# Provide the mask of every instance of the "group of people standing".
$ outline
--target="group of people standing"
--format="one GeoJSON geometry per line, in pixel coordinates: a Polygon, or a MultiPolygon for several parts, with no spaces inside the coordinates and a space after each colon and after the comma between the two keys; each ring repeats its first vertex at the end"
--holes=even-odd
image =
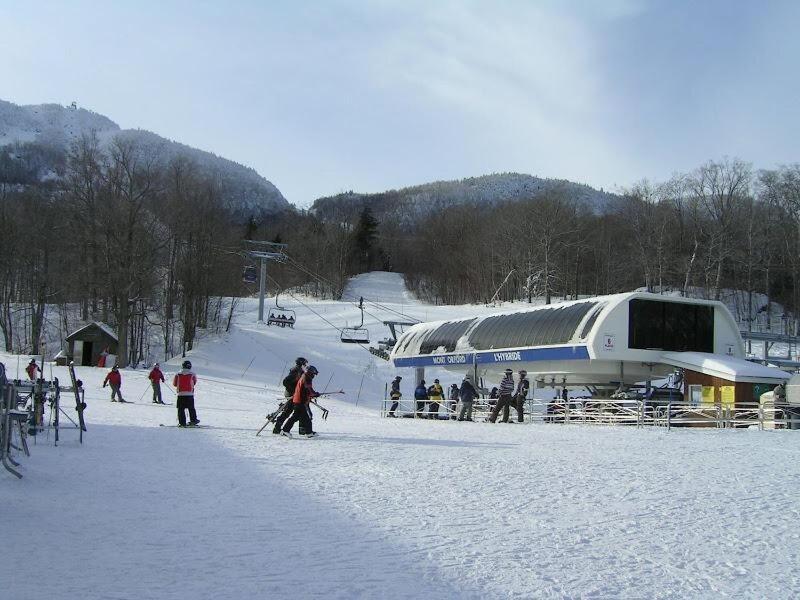
{"type": "MultiPolygon", "coordinates": [[[[512,405],[517,411],[518,422],[524,422],[524,404],[529,392],[530,384],[525,370],[520,370],[518,383],[514,381],[513,370],[509,368],[505,370],[503,378],[500,382],[497,401],[488,419],[492,423],[496,422],[501,411],[503,412],[502,422],[508,423],[512,405]]],[[[460,421],[472,421],[474,403],[480,395],[480,390],[475,384],[472,374],[466,374],[460,386],[454,383],[449,389],[448,396],[451,418],[460,421]],[[460,407],[456,417],[456,410],[460,402],[460,407]]],[[[415,406],[414,418],[423,418],[438,419],[440,406],[444,401],[445,393],[438,378],[428,387],[423,379],[414,390],[415,406]]],[[[390,397],[392,404],[387,415],[395,418],[402,394],[400,387],[402,376],[396,376],[391,383],[390,397]]]]}
{"type": "MultiPolygon", "coordinates": [[[[197,382],[196,374],[192,370],[192,363],[187,360],[182,363],[182,369],[174,375],[172,385],[175,390],[178,421],[179,427],[197,426],[200,422],[197,415],[194,403],[194,393],[197,382]]],[[[114,365],[105,377],[102,388],[111,387],[111,402],[126,403],[121,393],[122,381],[122,375],[118,366],[114,365]]],[[[167,404],[163,401],[160,384],[165,383],[165,377],[157,362],[148,374],[152,389],[152,404],[167,404]]]]}

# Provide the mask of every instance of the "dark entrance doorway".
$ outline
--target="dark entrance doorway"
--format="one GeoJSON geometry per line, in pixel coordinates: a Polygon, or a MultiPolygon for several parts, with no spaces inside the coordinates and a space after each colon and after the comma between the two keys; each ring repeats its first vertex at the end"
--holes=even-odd
{"type": "Polygon", "coordinates": [[[93,342],[89,341],[83,341],[83,350],[82,355],[81,366],[93,366],[93,342]]]}

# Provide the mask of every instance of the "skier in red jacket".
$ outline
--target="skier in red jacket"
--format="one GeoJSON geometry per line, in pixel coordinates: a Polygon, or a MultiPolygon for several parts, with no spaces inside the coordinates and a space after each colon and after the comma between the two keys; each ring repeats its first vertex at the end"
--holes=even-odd
{"type": "Polygon", "coordinates": [[[148,376],[152,386],[153,392],[153,403],[161,404],[165,404],[162,398],[160,384],[166,381],[158,363],[156,363],[148,376]]]}
{"type": "Polygon", "coordinates": [[[189,414],[189,421],[188,426],[195,426],[201,422],[197,418],[194,403],[194,391],[197,381],[196,375],[192,371],[192,363],[188,360],[183,362],[181,371],[174,376],[173,381],[173,385],[177,391],[177,407],[179,427],[187,427],[185,411],[188,410],[189,414]]]}
{"type": "Polygon", "coordinates": [[[111,388],[111,401],[115,403],[117,401],[121,403],[127,402],[123,398],[120,391],[121,385],[121,373],[120,373],[117,365],[114,365],[111,370],[107,375],[103,383],[104,388],[109,384],[111,388]],[[114,398],[115,396],[119,399],[118,400],[114,398]]]}
{"type": "Polygon", "coordinates": [[[35,381],[37,372],[41,373],[41,368],[37,364],[35,359],[31,359],[28,365],[25,370],[28,376],[31,381],[35,381]]]}

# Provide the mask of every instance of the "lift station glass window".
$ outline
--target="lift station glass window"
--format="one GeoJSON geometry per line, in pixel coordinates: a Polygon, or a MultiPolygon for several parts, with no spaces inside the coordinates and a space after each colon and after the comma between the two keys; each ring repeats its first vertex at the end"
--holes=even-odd
{"type": "Polygon", "coordinates": [[[714,306],[638,299],[632,299],[629,304],[629,348],[642,349],[657,349],[671,351],[695,351],[712,353],[714,349],[714,306]]]}

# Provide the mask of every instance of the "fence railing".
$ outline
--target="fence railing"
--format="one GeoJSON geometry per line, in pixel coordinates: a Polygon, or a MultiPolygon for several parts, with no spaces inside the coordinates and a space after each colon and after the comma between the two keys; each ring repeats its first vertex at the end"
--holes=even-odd
{"type": "MultiPolygon", "coordinates": [[[[800,429],[800,406],[779,405],[769,402],[738,403],[734,405],[712,404],[695,404],[684,402],[656,403],[641,399],[592,399],[549,400],[529,399],[524,402],[524,421],[559,424],[645,426],[663,427],[669,429],[673,427],[740,428],[754,427],[760,429],[800,429]]],[[[431,412],[430,402],[411,400],[400,400],[392,413],[393,400],[388,399],[383,402],[382,416],[412,417],[444,420],[457,419],[462,405],[445,402],[439,404],[438,410],[431,412]]],[[[492,401],[480,400],[473,403],[472,420],[486,421],[494,408],[492,401]]],[[[509,411],[509,419],[517,421],[517,409],[513,404],[509,411]]]]}

